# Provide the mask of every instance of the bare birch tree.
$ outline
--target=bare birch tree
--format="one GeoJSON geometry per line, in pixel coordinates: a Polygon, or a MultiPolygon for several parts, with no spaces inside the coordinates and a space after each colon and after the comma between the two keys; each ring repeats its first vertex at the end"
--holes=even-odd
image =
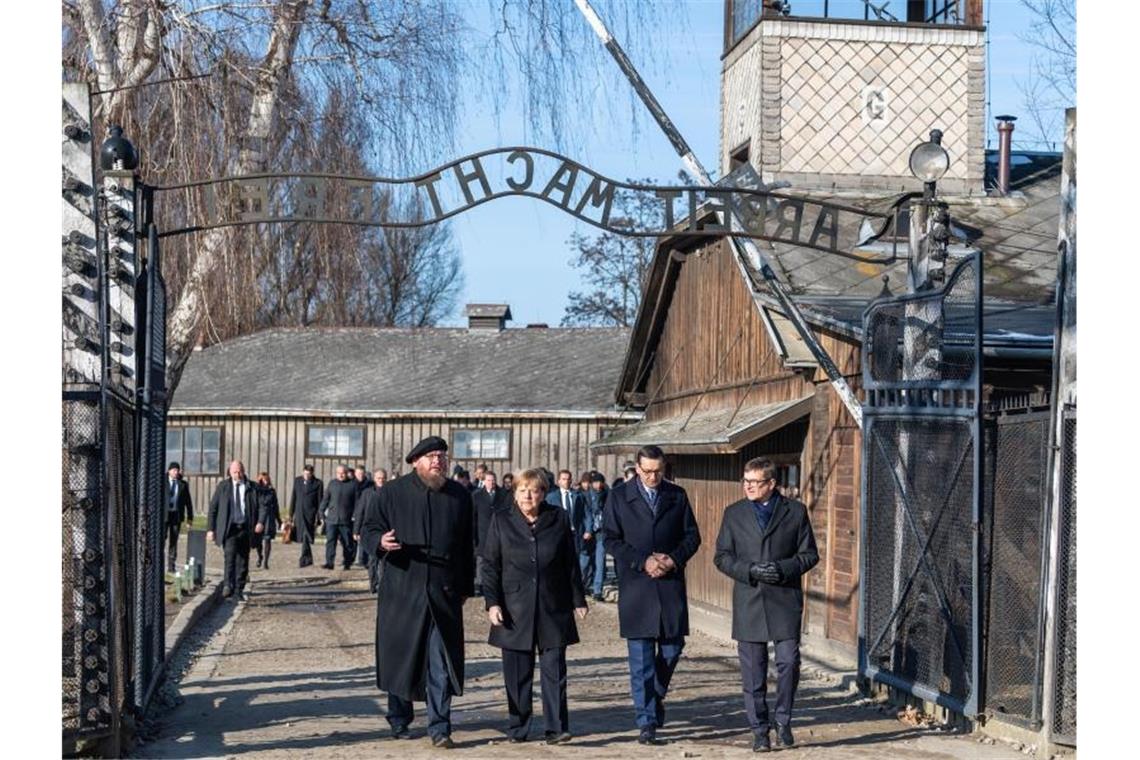
{"type": "Polygon", "coordinates": [[[1064,139],[1064,109],[1075,104],[1076,84],[1076,33],[1075,0],[1021,0],[1021,4],[1029,11],[1032,21],[1018,37],[1034,48],[1029,77],[1017,83],[1023,95],[1023,103],[1030,117],[1036,139],[1054,145],[1064,139]]]}
{"type": "MultiPolygon", "coordinates": [[[[355,0],[63,0],[65,76],[90,80],[99,91],[96,122],[122,124],[141,151],[145,179],[158,184],[222,175],[312,168],[313,153],[283,160],[299,136],[329,135],[306,120],[313,104],[325,104],[336,92],[347,93],[366,125],[355,155],[371,173],[412,167],[452,145],[463,83],[472,79],[493,85],[491,98],[508,90],[515,70],[526,93],[527,118],[537,135],[549,134],[560,144],[566,122],[588,123],[582,107],[596,100],[594,79],[618,76],[570,3],[559,0],[488,0],[497,25],[485,38],[472,30],[448,0],[407,0],[398,3],[355,0]],[[599,77],[582,76],[592,61],[599,77]]],[[[168,387],[172,393],[196,341],[214,341],[286,319],[297,324],[378,314],[395,323],[424,324],[444,315],[460,279],[458,261],[450,261],[448,233],[362,234],[331,228],[272,231],[228,228],[206,231],[163,247],[174,304],[168,324],[168,387]],[[349,252],[357,259],[357,277],[370,256],[397,276],[385,307],[358,305],[362,312],[328,301],[329,290],[349,301],[349,274],[332,262],[349,252]],[[419,242],[432,266],[412,265],[395,254],[419,242]],[[425,281],[401,279],[409,271],[451,287],[451,293],[430,291],[425,281]],[[422,301],[391,301],[393,294],[422,301]]],[[[635,51],[648,48],[649,31],[660,16],[660,5],[644,2],[613,2],[615,27],[635,51]]],[[[200,199],[189,190],[159,213],[199,214],[200,199]]],[[[325,166],[325,171],[348,171],[346,166],[325,166]]]]}

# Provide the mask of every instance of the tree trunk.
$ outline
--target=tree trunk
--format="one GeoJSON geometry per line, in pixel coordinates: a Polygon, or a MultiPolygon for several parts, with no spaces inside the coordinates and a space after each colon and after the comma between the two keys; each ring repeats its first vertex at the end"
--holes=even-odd
{"type": "MultiPolygon", "coordinates": [[[[265,171],[267,164],[265,149],[274,120],[281,90],[291,71],[298,38],[311,0],[282,0],[277,9],[265,56],[259,71],[248,120],[237,159],[227,167],[227,175],[233,176],[265,171]]],[[[228,228],[208,230],[203,234],[196,258],[180,299],[169,320],[167,351],[167,399],[172,398],[197,336],[203,308],[202,288],[205,276],[216,267],[217,261],[230,237],[228,228]]]]}

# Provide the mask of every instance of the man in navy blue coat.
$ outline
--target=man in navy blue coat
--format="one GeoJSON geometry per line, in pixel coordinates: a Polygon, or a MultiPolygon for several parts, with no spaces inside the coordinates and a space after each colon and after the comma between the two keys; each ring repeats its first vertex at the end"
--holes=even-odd
{"type": "Polygon", "coordinates": [[[637,477],[615,486],[607,498],[602,526],[606,552],[614,557],[618,578],[620,635],[627,640],[632,694],[641,744],[660,744],[655,731],[665,723],[664,699],[689,631],[687,597],[684,576],[685,565],[696,552],[701,540],[695,517],[684,489],[664,480],[665,456],[659,446],[643,446],[637,454],[637,477]]]}

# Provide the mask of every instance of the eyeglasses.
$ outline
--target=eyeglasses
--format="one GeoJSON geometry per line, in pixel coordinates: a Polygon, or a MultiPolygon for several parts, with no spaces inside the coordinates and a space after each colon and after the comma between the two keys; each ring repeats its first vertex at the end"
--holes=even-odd
{"type": "Polygon", "coordinates": [[[435,460],[444,461],[449,458],[447,453],[441,452],[434,452],[423,455],[426,458],[430,460],[435,460]]]}
{"type": "Polygon", "coordinates": [[[741,482],[745,487],[752,486],[759,486],[765,483],[770,482],[774,482],[774,478],[761,479],[757,479],[743,478],[741,482]]]}

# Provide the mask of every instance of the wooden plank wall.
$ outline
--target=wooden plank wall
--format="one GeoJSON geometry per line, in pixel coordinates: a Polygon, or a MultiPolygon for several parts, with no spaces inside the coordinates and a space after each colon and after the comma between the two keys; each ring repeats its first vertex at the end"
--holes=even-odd
{"type": "MultiPolygon", "coordinates": [[[[680,271],[647,386],[648,393],[659,391],[645,418],[653,420],[687,416],[694,409],[735,408],[745,394],[747,404],[771,403],[813,396],[816,400],[808,422],[792,425],[734,455],[669,456],[676,481],[687,490],[702,530],[703,546],[689,566],[687,576],[690,598],[728,610],[731,606],[731,583],[711,562],[723,507],[742,497],[739,481],[745,460],[763,454],[782,461],[800,461],[800,497],[809,510],[822,561],[807,577],[805,621],[807,631],[855,646],[857,634],[860,472],[861,436],[822,372],[798,372],[784,367],[727,247],[719,242],[687,257],[680,271]]],[[[834,333],[818,331],[820,341],[857,391],[860,384],[859,344],[834,333]]]]}
{"type": "MultiPolygon", "coordinates": [[[[223,433],[222,469],[234,458],[242,460],[252,478],[261,470],[268,471],[279,492],[283,509],[287,509],[292,480],[298,475],[306,462],[314,464],[316,476],[327,482],[335,479],[335,466],[342,463],[357,464],[356,457],[305,457],[306,425],[363,425],[365,429],[364,456],[360,459],[367,468],[384,467],[391,475],[406,472],[411,468],[403,460],[405,453],[427,435],[440,435],[450,441],[452,428],[511,428],[511,458],[507,460],[488,460],[487,464],[501,477],[503,473],[540,465],[555,471],[564,467],[577,474],[586,469],[598,469],[610,480],[618,471],[624,456],[592,454],[587,447],[590,442],[600,438],[600,428],[614,426],[611,420],[572,419],[480,418],[460,421],[437,418],[412,419],[341,418],[253,417],[216,415],[212,416],[172,416],[167,420],[170,427],[189,426],[222,427],[223,433]]],[[[220,473],[214,475],[187,475],[196,512],[204,511],[217,483],[224,475],[220,473]]],[[[454,460],[470,471],[477,464],[477,460],[454,460]]]]}

